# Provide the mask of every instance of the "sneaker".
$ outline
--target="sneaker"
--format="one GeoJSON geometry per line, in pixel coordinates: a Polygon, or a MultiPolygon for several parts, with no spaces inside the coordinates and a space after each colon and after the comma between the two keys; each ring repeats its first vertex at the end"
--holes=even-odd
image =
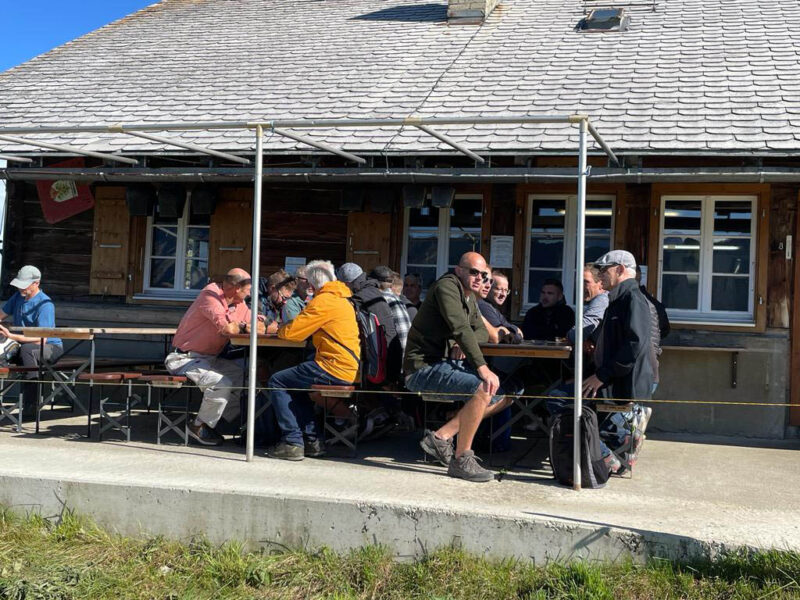
{"type": "Polygon", "coordinates": [[[619,474],[623,470],[623,466],[621,462],[613,452],[607,456],[603,457],[604,462],[609,469],[609,472],[613,474],[619,474]]]}
{"type": "Polygon", "coordinates": [[[281,442],[267,449],[266,454],[267,457],[278,459],[294,461],[300,461],[304,459],[304,447],[289,444],[285,442],[281,442]]]}
{"type": "Polygon", "coordinates": [[[205,446],[219,446],[223,444],[224,439],[221,435],[204,423],[197,425],[190,423],[187,428],[189,439],[196,443],[205,446]]]}
{"type": "Polygon", "coordinates": [[[326,452],[323,444],[321,440],[317,439],[312,441],[308,440],[305,440],[304,445],[304,457],[315,458],[325,456],[326,452]]]}
{"type": "Polygon", "coordinates": [[[641,407],[641,411],[638,415],[637,426],[643,436],[645,432],[650,418],[652,414],[652,407],[648,407],[644,406],[646,407],[641,407]]]}
{"type": "Polygon", "coordinates": [[[448,476],[459,478],[473,482],[488,482],[494,480],[494,473],[482,467],[478,464],[479,459],[474,454],[473,450],[467,450],[459,457],[454,457],[451,461],[448,468],[448,476]]]}
{"type": "Polygon", "coordinates": [[[444,466],[449,466],[453,457],[454,449],[453,440],[445,440],[438,438],[431,430],[426,430],[424,436],[420,442],[420,446],[424,452],[435,459],[444,466]]]}

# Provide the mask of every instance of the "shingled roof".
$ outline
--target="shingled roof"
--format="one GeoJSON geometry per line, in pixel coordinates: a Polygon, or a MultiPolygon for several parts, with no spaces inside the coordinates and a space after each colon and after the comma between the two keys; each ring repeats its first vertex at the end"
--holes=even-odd
{"type": "MultiPolygon", "coordinates": [[[[584,15],[581,0],[504,0],[482,25],[447,25],[446,3],[405,0],[164,0],[0,74],[0,127],[307,118],[438,116],[478,116],[585,113],[615,151],[642,153],[797,153],[800,149],[800,46],[795,43],[800,20],[797,0],[657,0],[655,12],[644,6],[627,8],[632,18],[627,32],[578,33],[573,28],[584,15]]],[[[504,153],[575,152],[576,130],[568,125],[443,127],[475,151],[504,153]]],[[[315,130],[306,134],[363,153],[418,153],[453,150],[411,128],[315,130]]],[[[160,145],[128,136],[45,136],[48,140],[78,141],[94,150],[156,151],[160,145]]],[[[181,133],[181,138],[221,150],[248,150],[253,148],[253,134],[242,130],[181,133]]],[[[309,148],[276,135],[266,137],[265,151],[290,152],[309,148]]],[[[6,152],[22,148],[2,142],[6,152]]]]}

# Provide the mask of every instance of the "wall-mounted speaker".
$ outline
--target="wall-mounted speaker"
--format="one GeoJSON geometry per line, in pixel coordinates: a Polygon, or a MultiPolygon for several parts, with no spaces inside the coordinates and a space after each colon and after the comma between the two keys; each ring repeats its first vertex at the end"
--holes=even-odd
{"type": "Polygon", "coordinates": [[[424,205],[426,194],[426,190],[425,186],[419,185],[404,185],[402,188],[403,203],[406,208],[420,208],[424,205]]]}
{"type": "Polygon", "coordinates": [[[450,208],[452,205],[455,193],[455,188],[451,186],[433,186],[431,190],[431,202],[433,207],[440,208],[450,208]]]}
{"type": "Polygon", "coordinates": [[[163,184],[158,189],[158,210],[159,216],[166,218],[182,218],[183,212],[186,199],[186,190],[184,186],[180,184],[163,184]]]}
{"type": "Polygon", "coordinates": [[[137,185],[128,185],[126,188],[126,202],[130,216],[148,216],[152,215],[156,199],[156,190],[152,185],[146,184],[139,184],[137,185]]]}

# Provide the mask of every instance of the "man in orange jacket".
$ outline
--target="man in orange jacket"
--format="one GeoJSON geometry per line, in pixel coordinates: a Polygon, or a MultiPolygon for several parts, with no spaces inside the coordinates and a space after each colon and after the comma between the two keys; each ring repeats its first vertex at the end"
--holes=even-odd
{"type": "Polygon", "coordinates": [[[311,336],[316,352],[314,359],[275,373],[269,380],[270,395],[281,432],[281,442],[266,451],[268,457],[298,461],[307,456],[319,456],[324,453],[322,443],[317,437],[313,403],[306,392],[288,390],[309,389],[312,384],[335,385],[352,385],[358,373],[360,357],[360,339],[353,306],[348,299],[351,295],[350,289],[336,278],[333,266],[330,261],[311,261],[306,268],[306,277],[313,290],[313,298],[295,319],[281,327],[277,333],[279,338],[301,342],[311,336]]]}

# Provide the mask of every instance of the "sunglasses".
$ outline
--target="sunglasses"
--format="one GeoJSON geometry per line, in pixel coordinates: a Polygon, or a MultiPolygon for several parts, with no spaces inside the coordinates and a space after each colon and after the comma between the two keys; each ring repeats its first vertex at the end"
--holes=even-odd
{"type": "Polygon", "coordinates": [[[469,268],[469,275],[474,277],[479,276],[483,279],[484,283],[485,282],[489,281],[490,277],[490,273],[487,271],[481,271],[475,268],[469,268]]]}

